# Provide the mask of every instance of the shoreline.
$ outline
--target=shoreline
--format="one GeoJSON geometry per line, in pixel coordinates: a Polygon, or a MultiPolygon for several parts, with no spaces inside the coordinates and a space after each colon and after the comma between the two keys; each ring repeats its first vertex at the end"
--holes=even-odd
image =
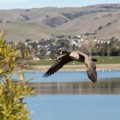
{"type": "MultiPolygon", "coordinates": [[[[97,71],[102,70],[102,71],[107,70],[111,71],[112,70],[120,70],[120,64],[96,64],[97,71]]],[[[69,71],[67,72],[72,71],[86,71],[86,66],[84,65],[66,65],[59,70],[60,71],[64,71],[62,72],[67,71],[69,71]]],[[[45,72],[49,69],[51,65],[46,65],[48,66],[27,66],[27,69],[24,69],[25,72],[38,72],[36,71],[41,72],[45,72]]]]}

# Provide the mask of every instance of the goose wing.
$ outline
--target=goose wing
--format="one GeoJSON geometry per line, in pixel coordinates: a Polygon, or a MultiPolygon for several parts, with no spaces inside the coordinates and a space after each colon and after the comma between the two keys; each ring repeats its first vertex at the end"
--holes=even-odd
{"type": "Polygon", "coordinates": [[[84,60],[85,63],[87,68],[87,73],[88,77],[92,82],[96,82],[97,81],[97,77],[96,66],[94,62],[97,62],[97,59],[92,58],[88,58],[90,57],[86,54],[82,52],[79,52],[79,54],[82,60],[84,60]]]}
{"type": "Polygon", "coordinates": [[[95,83],[97,81],[97,77],[96,66],[94,62],[91,60],[93,59],[89,60],[86,64],[87,68],[87,73],[88,77],[91,81],[95,83]]]}
{"type": "Polygon", "coordinates": [[[47,77],[55,73],[56,72],[66,64],[69,62],[73,61],[73,59],[68,55],[70,54],[66,54],[58,58],[56,62],[54,62],[56,63],[52,65],[44,75],[44,77],[47,77]]]}

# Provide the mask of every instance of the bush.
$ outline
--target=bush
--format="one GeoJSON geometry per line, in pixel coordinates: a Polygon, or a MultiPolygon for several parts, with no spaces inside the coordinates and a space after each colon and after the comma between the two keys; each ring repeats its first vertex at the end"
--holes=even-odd
{"type": "Polygon", "coordinates": [[[17,58],[21,56],[21,55],[18,51],[15,45],[11,47],[4,39],[3,34],[4,33],[0,32],[0,98],[0,120],[30,120],[29,115],[30,114],[27,110],[26,105],[22,100],[28,95],[32,92],[32,88],[28,87],[26,84],[24,79],[24,75],[22,76],[21,74],[20,80],[16,81],[13,80],[10,74],[12,74],[14,71],[14,69],[17,65],[17,61],[16,63],[17,58]]]}

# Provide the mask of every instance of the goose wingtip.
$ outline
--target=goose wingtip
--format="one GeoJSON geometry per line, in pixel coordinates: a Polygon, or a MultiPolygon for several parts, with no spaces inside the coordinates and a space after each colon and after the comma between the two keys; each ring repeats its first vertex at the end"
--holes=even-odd
{"type": "Polygon", "coordinates": [[[44,79],[45,78],[49,76],[46,74],[43,75],[44,79]]]}
{"type": "Polygon", "coordinates": [[[97,82],[97,79],[91,79],[92,82],[95,83],[97,82]]]}

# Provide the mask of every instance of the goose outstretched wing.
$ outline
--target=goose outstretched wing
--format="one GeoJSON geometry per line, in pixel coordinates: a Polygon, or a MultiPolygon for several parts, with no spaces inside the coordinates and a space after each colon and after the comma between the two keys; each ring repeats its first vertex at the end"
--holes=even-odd
{"type": "Polygon", "coordinates": [[[85,63],[87,68],[87,73],[88,77],[92,82],[96,82],[97,81],[97,77],[96,66],[94,62],[97,62],[97,59],[91,58],[86,54],[82,52],[79,52],[81,59],[84,60],[85,63]]]}
{"type": "Polygon", "coordinates": [[[44,75],[44,77],[47,77],[55,73],[56,72],[66,64],[69,62],[73,61],[73,59],[67,54],[65,55],[64,55],[57,59],[57,62],[56,60],[55,64],[52,65],[44,75]]]}
{"type": "Polygon", "coordinates": [[[95,63],[91,60],[90,61],[86,63],[87,71],[88,78],[93,82],[95,83],[97,80],[97,76],[96,67],[95,63]]]}

